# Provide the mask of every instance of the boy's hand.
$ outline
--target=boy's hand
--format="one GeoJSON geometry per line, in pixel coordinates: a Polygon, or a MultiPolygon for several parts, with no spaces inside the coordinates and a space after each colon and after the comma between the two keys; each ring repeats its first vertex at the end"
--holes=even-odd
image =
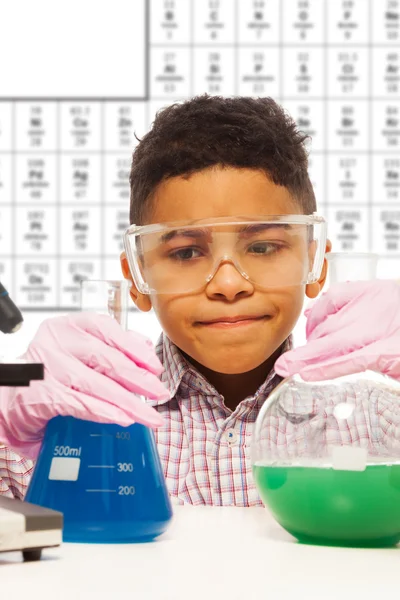
{"type": "Polygon", "coordinates": [[[47,422],[56,415],[69,416],[98,422],[115,423],[124,426],[137,422],[154,427],[160,426],[163,422],[159,414],[152,408],[139,399],[136,394],[153,399],[169,398],[169,393],[157,377],[163,370],[150,341],[137,333],[124,331],[110,316],[88,313],[80,313],[75,315],[50,319],[43,322],[23,358],[28,361],[45,363],[45,381],[34,381],[27,387],[12,388],[8,387],[0,388],[0,441],[28,458],[36,458],[47,422]]]}
{"type": "Polygon", "coordinates": [[[389,375],[400,380],[400,283],[390,280],[375,280],[362,282],[347,282],[334,285],[305,312],[307,318],[306,331],[306,345],[283,354],[276,362],[275,367],[276,372],[285,378],[298,372],[304,380],[324,380],[369,369],[389,375]]]}

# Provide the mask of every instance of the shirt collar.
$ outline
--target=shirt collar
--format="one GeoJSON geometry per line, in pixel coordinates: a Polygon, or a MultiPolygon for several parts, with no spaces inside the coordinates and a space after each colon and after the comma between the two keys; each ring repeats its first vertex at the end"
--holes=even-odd
{"type": "MultiPolygon", "coordinates": [[[[165,400],[151,400],[147,402],[152,405],[162,405],[175,397],[184,380],[188,387],[207,395],[219,396],[218,392],[212,385],[183,355],[177,346],[163,333],[162,333],[157,344],[156,349],[157,356],[164,367],[164,370],[160,377],[161,381],[165,384],[170,393],[170,398],[165,400]]],[[[276,386],[282,378],[277,375],[272,368],[266,379],[257,391],[254,397],[257,397],[271,387],[273,379],[277,378],[276,386]]],[[[293,344],[292,336],[290,335],[283,344],[281,354],[291,349],[293,344]]]]}

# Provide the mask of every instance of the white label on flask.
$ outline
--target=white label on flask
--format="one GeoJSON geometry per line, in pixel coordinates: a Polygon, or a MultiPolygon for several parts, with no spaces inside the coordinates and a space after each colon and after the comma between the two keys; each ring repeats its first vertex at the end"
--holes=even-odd
{"type": "Polygon", "coordinates": [[[70,481],[77,481],[78,479],[80,467],[81,458],[63,457],[53,457],[49,474],[48,478],[49,480],[70,481]]]}
{"type": "Polygon", "coordinates": [[[334,447],[332,450],[332,467],[334,470],[353,471],[363,471],[366,469],[368,452],[365,448],[346,446],[334,447]]]}

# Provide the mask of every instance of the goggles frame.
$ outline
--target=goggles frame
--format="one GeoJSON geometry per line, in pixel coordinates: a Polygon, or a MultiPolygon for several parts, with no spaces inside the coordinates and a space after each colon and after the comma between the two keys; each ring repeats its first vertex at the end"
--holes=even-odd
{"type": "MultiPolygon", "coordinates": [[[[258,215],[254,217],[247,216],[211,218],[189,221],[179,221],[142,225],[131,224],[123,234],[124,248],[133,280],[138,291],[143,295],[170,293],[151,289],[144,279],[139,266],[138,261],[132,248],[131,238],[143,235],[157,233],[173,229],[182,229],[186,230],[195,229],[207,225],[214,226],[245,225],[259,223],[278,223],[292,225],[318,225],[320,229],[319,243],[314,261],[314,269],[309,275],[306,283],[314,283],[319,279],[323,266],[327,236],[327,221],[320,215],[314,213],[310,215],[289,214],[283,215],[258,215]]],[[[231,261],[243,278],[248,279],[246,275],[238,266],[236,261],[230,257],[222,257],[231,261]]],[[[198,291],[205,287],[216,273],[214,269],[213,275],[208,277],[198,291]]],[[[197,290],[193,290],[184,293],[192,293],[197,290]]]]}

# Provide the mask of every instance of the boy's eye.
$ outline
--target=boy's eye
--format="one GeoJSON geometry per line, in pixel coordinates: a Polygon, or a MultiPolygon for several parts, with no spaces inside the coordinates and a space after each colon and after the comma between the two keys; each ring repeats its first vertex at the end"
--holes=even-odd
{"type": "Polygon", "coordinates": [[[170,258],[177,260],[184,261],[193,260],[191,259],[197,258],[201,256],[201,251],[194,247],[187,247],[179,249],[173,251],[169,253],[170,258]]]}
{"type": "Polygon", "coordinates": [[[258,242],[254,243],[250,246],[249,247],[248,251],[254,254],[264,255],[271,254],[275,252],[279,251],[280,248],[279,245],[270,243],[271,242],[258,242]]]}

